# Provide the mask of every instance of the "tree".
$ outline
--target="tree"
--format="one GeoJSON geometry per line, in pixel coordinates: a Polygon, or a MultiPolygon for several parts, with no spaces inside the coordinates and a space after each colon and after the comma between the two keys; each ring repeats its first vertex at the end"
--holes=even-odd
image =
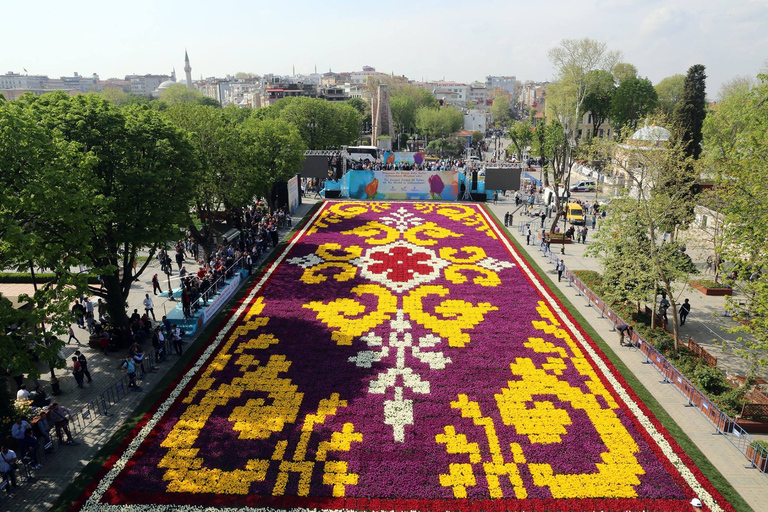
{"type": "Polygon", "coordinates": [[[186,103],[194,103],[202,105],[208,105],[218,107],[222,106],[215,99],[205,97],[201,92],[191,89],[185,85],[176,83],[170,86],[160,93],[159,101],[163,103],[168,107],[186,103]]]}
{"type": "Polygon", "coordinates": [[[704,120],[706,116],[705,67],[701,65],[694,65],[689,70],[684,82],[683,93],[680,101],[676,106],[672,117],[673,137],[682,142],[685,148],[686,155],[698,159],[702,150],[702,129],[704,120]]]}
{"type": "Polygon", "coordinates": [[[574,162],[574,155],[575,149],[571,144],[562,125],[556,119],[545,124],[541,123],[535,128],[532,145],[533,152],[544,159],[545,163],[542,170],[544,186],[549,188],[550,184],[556,192],[553,196],[555,201],[554,208],[555,214],[549,231],[554,232],[557,223],[564,213],[564,207],[560,191],[567,190],[570,178],[570,172],[574,162]]]}
{"type": "Polygon", "coordinates": [[[600,257],[613,286],[618,286],[617,290],[609,291],[617,301],[624,294],[626,299],[639,300],[652,289],[655,297],[656,283],[665,291],[671,304],[675,350],[679,343],[679,328],[674,283],[687,281],[688,274],[696,271],[682,244],[668,240],[664,234],[669,228],[669,218],[675,218],[691,207],[692,198],[679,189],[672,189],[663,185],[670,175],[678,176],[683,168],[691,163],[680,143],[660,144],[649,143],[644,146],[625,146],[614,142],[612,160],[616,171],[625,174],[630,186],[624,189],[620,198],[611,203],[609,214],[600,230],[595,236],[589,252],[600,257]]]}
{"type": "Polygon", "coordinates": [[[655,87],[658,97],[658,106],[661,111],[666,117],[671,118],[674,111],[675,107],[682,97],[685,75],[677,74],[662,79],[655,87]]]}
{"type": "Polygon", "coordinates": [[[88,220],[90,198],[84,192],[80,182],[90,178],[89,171],[94,159],[80,152],[76,144],[68,141],[40,122],[40,114],[34,109],[35,96],[29,95],[10,103],[0,101],[0,208],[0,268],[29,271],[38,278],[33,282],[34,294],[20,296],[16,305],[0,295],[0,360],[17,370],[35,376],[39,375],[36,361],[58,361],[57,352],[65,344],[54,336],[64,334],[71,320],[69,305],[87,289],[86,277],[76,270],[78,263],[87,262],[86,252],[90,234],[82,228],[88,220]],[[53,278],[41,279],[36,269],[44,269],[53,274],[53,278]],[[50,330],[43,333],[43,323],[50,330]]]}
{"type": "Polygon", "coordinates": [[[426,107],[421,107],[416,112],[416,126],[419,132],[433,138],[444,138],[458,131],[463,125],[463,114],[453,107],[447,107],[438,109],[426,107]]]}
{"type": "Polygon", "coordinates": [[[768,141],[765,136],[768,131],[768,75],[759,75],[755,86],[751,89],[736,88],[723,98],[717,109],[707,115],[704,125],[705,160],[714,177],[714,188],[722,197],[724,257],[734,268],[738,280],[734,283],[748,300],[742,305],[729,299],[727,307],[741,323],[734,331],[748,334],[743,340],[745,348],[737,352],[750,362],[748,377],[753,377],[761,367],[768,366],[768,253],[765,249],[765,242],[768,238],[768,199],[765,192],[765,184],[768,180],[768,141]]]}
{"type": "Polygon", "coordinates": [[[318,98],[286,98],[279,101],[266,112],[261,117],[279,118],[291,124],[297,128],[308,148],[313,150],[324,149],[337,149],[343,145],[349,145],[359,138],[361,116],[355,108],[345,103],[333,103],[318,98]]]}
{"type": "Polygon", "coordinates": [[[589,75],[591,71],[598,69],[605,71],[611,70],[621,57],[621,52],[608,51],[606,43],[595,41],[588,38],[578,40],[572,39],[562,40],[559,46],[549,50],[548,56],[554,67],[559,81],[565,83],[571,93],[572,107],[559,118],[560,123],[569,132],[569,137],[573,137],[573,128],[574,116],[583,111],[583,103],[593,82],[594,75],[589,75]]]}
{"type": "Polygon", "coordinates": [[[533,126],[528,121],[514,121],[507,132],[507,136],[512,140],[516,148],[518,161],[522,163],[522,154],[524,149],[531,145],[533,138],[533,126]]]}
{"type": "MultiPolygon", "coordinates": [[[[257,195],[271,198],[270,190],[275,183],[288,180],[301,171],[304,154],[306,147],[298,130],[287,122],[280,120],[259,120],[254,117],[245,122],[244,127],[248,142],[248,147],[255,170],[250,179],[256,183],[257,195]]],[[[275,205],[269,205],[273,210],[275,205]]]]}
{"type": "Polygon", "coordinates": [[[603,70],[592,70],[590,80],[591,84],[586,97],[582,105],[582,112],[579,117],[588,112],[592,114],[592,138],[596,137],[600,127],[609,116],[612,102],[616,89],[613,75],[603,70]]]}
{"type": "Polygon", "coordinates": [[[504,126],[510,118],[510,100],[504,96],[498,96],[494,99],[490,110],[493,117],[494,123],[504,126]]]}
{"type": "Polygon", "coordinates": [[[613,128],[617,131],[627,127],[632,130],[636,128],[639,120],[652,112],[655,108],[658,100],[658,96],[651,82],[646,78],[628,78],[616,89],[611,103],[610,116],[613,128]]]}
{"type": "Polygon", "coordinates": [[[416,102],[412,97],[405,95],[397,95],[390,98],[390,107],[392,114],[395,127],[398,133],[413,133],[416,126],[416,102]]]}
{"type": "Polygon", "coordinates": [[[611,73],[615,80],[617,85],[621,85],[625,80],[632,78],[637,78],[638,74],[637,68],[633,65],[629,63],[625,63],[621,62],[614,65],[611,69],[611,73]]]}
{"type": "Polygon", "coordinates": [[[193,203],[200,227],[185,213],[184,224],[188,226],[195,241],[201,245],[207,258],[213,249],[215,235],[227,229],[217,219],[222,211],[231,219],[237,219],[239,210],[250,203],[261,189],[261,183],[253,178],[255,167],[250,147],[251,141],[242,127],[228,110],[190,103],[172,106],[164,112],[165,117],[176,126],[188,133],[200,171],[194,183],[193,203]]]}
{"type": "Polygon", "coordinates": [[[119,327],[128,324],[124,305],[132,284],[146,269],[149,259],[136,271],[137,254],[140,249],[149,248],[151,255],[158,245],[172,238],[186,219],[196,179],[197,163],[186,135],[163,120],[158,113],[145,106],[134,106],[118,109],[105,100],[93,94],[70,97],[60,91],[42,96],[30,105],[43,125],[64,139],[76,144],[79,152],[92,163],[79,185],[90,202],[84,206],[87,218],[79,228],[88,234],[89,240],[83,251],[93,271],[101,276],[105,288],[91,286],[90,293],[106,299],[111,324],[119,327]]]}

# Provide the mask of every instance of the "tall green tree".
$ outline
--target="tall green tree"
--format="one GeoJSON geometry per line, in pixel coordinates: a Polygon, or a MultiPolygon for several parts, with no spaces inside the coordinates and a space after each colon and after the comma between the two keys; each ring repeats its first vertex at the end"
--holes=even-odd
{"type": "Polygon", "coordinates": [[[673,136],[683,143],[687,155],[695,159],[700,157],[702,149],[702,129],[707,110],[706,105],[706,77],[704,65],[696,64],[689,69],[684,82],[682,96],[674,111],[672,119],[673,136]]]}
{"type": "Polygon", "coordinates": [[[510,101],[504,96],[499,95],[494,98],[492,106],[489,108],[493,117],[494,123],[504,126],[508,122],[511,117],[511,109],[510,101]]]}
{"type": "Polygon", "coordinates": [[[578,123],[576,117],[579,112],[583,112],[583,104],[593,83],[595,76],[589,73],[597,69],[609,72],[621,57],[621,52],[609,51],[606,43],[585,38],[583,39],[563,39],[558,46],[549,50],[548,56],[555,69],[558,81],[563,84],[563,89],[568,91],[571,106],[567,109],[562,109],[558,119],[563,127],[567,130],[569,138],[575,138],[573,131],[578,123]]]}
{"type": "Polygon", "coordinates": [[[610,112],[610,117],[612,125],[615,130],[628,129],[633,130],[637,127],[638,121],[652,112],[655,108],[658,100],[658,96],[651,82],[646,78],[628,78],[622,82],[613,95],[610,112]]]}
{"type": "Polygon", "coordinates": [[[187,132],[200,168],[197,178],[194,183],[193,202],[199,225],[190,217],[186,208],[184,224],[188,226],[193,237],[208,256],[213,249],[216,235],[230,228],[218,222],[222,212],[231,219],[240,218],[236,213],[249,204],[262,189],[258,180],[254,180],[255,166],[250,150],[251,141],[236,117],[222,109],[190,103],[172,106],[164,112],[164,116],[177,127],[187,132]]]}
{"type": "Polygon", "coordinates": [[[679,345],[679,323],[675,283],[686,282],[689,274],[695,272],[695,267],[681,244],[663,235],[670,230],[670,218],[676,218],[691,207],[692,198],[679,189],[672,189],[665,186],[671,176],[678,176],[689,163],[681,144],[624,146],[614,142],[612,159],[616,171],[621,173],[627,178],[627,186],[620,197],[611,203],[609,214],[599,232],[595,234],[589,252],[600,257],[609,276],[611,285],[619,288],[609,292],[616,295],[611,298],[620,299],[623,294],[626,299],[639,300],[652,289],[654,294],[657,286],[665,291],[670,300],[676,351],[679,345]]]}
{"type": "Polygon", "coordinates": [[[685,75],[677,74],[662,79],[659,83],[654,86],[658,96],[658,106],[664,116],[670,119],[677,104],[682,97],[685,75]]]}
{"type": "MultiPolygon", "coordinates": [[[[254,117],[245,122],[244,126],[250,158],[255,169],[250,179],[257,185],[257,195],[271,199],[270,190],[275,183],[288,180],[301,171],[304,154],[306,147],[297,128],[286,122],[279,119],[271,120],[259,120],[254,117]]],[[[275,205],[269,205],[273,210],[275,205]]]]}
{"type": "Polygon", "coordinates": [[[717,109],[707,115],[704,125],[704,142],[706,167],[713,173],[715,190],[722,199],[722,213],[726,216],[722,222],[723,250],[725,260],[734,266],[738,279],[733,283],[747,299],[744,304],[729,300],[727,306],[741,322],[735,332],[744,332],[744,349],[737,352],[750,362],[749,377],[754,376],[760,368],[768,366],[768,270],[768,253],[765,249],[765,242],[768,238],[768,198],[764,187],[768,179],[768,140],[765,135],[768,131],[768,76],[760,74],[754,88],[736,88],[722,98],[717,109]]]}
{"type": "Polygon", "coordinates": [[[637,78],[638,74],[637,68],[633,64],[621,62],[614,65],[611,70],[612,75],[614,78],[617,85],[621,85],[625,80],[633,78],[637,78]]]}
{"type": "Polygon", "coordinates": [[[531,123],[524,121],[514,121],[507,132],[507,136],[511,139],[516,149],[517,157],[519,162],[522,162],[522,155],[524,149],[532,144],[534,132],[531,123]]]}
{"type": "Polygon", "coordinates": [[[197,174],[197,163],[186,134],[164,121],[159,114],[145,106],[135,106],[119,109],[96,95],[80,95],[73,97],[57,92],[40,97],[30,105],[43,125],[65,140],[75,143],[79,151],[92,162],[89,171],[80,184],[85,195],[91,199],[87,207],[87,219],[80,228],[89,234],[86,255],[95,272],[102,276],[104,288],[91,287],[91,293],[106,299],[112,324],[120,327],[128,322],[124,306],[133,281],[140,276],[149,264],[148,259],[136,271],[138,250],[148,247],[152,254],[157,246],[172,238],[186,220],[197,174]]]}
{"type": "Polygon", "coordinates": [[[298,129],[308,149],[316,150],[329,149],[337,149],[341,146],[353,144],[360,136],[361,117],[357,109],[343,102],[329,102],[321,99],[311,98],[285,98],[275,104],[258,115],[262,118],[278,118],[291,124],[298,129]]]}
{"type": "Polygon", "coordinates": [[[591,85],[582,106],[583,111],[580,116],[588,112],[592,115],[592,138],[596,137],[599,131],[599,129],[609,116],[612,103],[616,88],[613,75],[603,70],[592,70],[590,79],[591,85]]]}
{"type": "Polygon", "coordinates": [[[35,97],[31,95],[10,103],[0,101],[0,229],[0,268],[35,272],[41,268],[52,274],[52,278],[41,279],[38,273],[33,294],[19,296],[16,304],[0,295],[0,360],[17,370],[35,376],[39,375],[36,360],[57,361],[56,353],[64,342],[54,337],[64,334],[71,319],[68,306],[87,289],[86,277],[79,272],[77,264],[89,262],[86,253],[91,234],[82,228],[88,220],[91,199],[80,186],[82,180],[90,178],[90,167],[95,161],[80,151],[76,144],[68,141],[40,122],[40,114],[32,108],[35,97]],[[50,336],[43,332],[42,324],[47,326],[50,336]]]}
{"type": "Polygon", "coordinates": [[[463,114],[453,107],[436,108],[422,107],[417,110],[416,115],[416,126],[419,133],[424,134],[433,139],[438,138],[445,138],[459,130],[463,125],[463,114]]]}

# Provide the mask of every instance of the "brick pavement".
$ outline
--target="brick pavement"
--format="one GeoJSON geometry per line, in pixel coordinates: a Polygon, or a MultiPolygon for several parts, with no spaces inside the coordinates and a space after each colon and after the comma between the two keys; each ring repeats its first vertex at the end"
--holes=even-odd
{"type": "MultiPolygon", "coordinates": [[[[100,415],[77,436],[78,446],[61,446],[56,454],[43,461],[43,467],[36,472],[34,482],[22,482],[12,500],[0,495],[0,511],[17,512],[36,512],[47,510],[133,411],[144,397],[144,392],[131,392],[109,409],[110,416],[100,415]]],[[[64,348],[68,358],[80,347],[88,359],[93,382],[84,384],[84,389],[78,389],[70,370],[71,361],[67,370],[55,370],[63,393],[53,399],[74,412],[90,401],[99,397],[103,391],[124,375],[118,366],[127,353],[122,351],[104,356],[102,352],[87,348],[88,331],[73,325],[75,333],[84,346],[78,347],[74,341],[64,348]]],[[[156,272],[161,275],[158,262],[154,260],[137,282],[133,283],[128,300],[129,314],[135,307],[142,315],[144,294],[149,293],[153,298],[156,317],[160,320],[165,310],[169,311],[177,304],[162,297],[152,295],[151,277],[156,272]]],[[[145,379],[138,384],[143,388],[149,389],[164,376],[177,360],[176,355],[171,355],[158,365],[158,372],[146,374],[145,379]]],[[[304,202],[293,215],[291,225],[295,226],[314,204],[315,200],[304,198],[304,202]]],[[[50,395],[50,373],[43,373],[39,381],[50,395]]],[[[189,272],[196,272],[199,266],[188,257],[184,264],[189,272]]],[[[5,286],[16,286],[12,291],[26,293],[23,285],[0,285],[4,293],[9,290],[5,286]]],[[[7,379],[10,387],[15,391],[15,385],[11,379],[7,379]]],[[[34,388],[34,381],[25,380],[28,386],[34,388]]],[[[280,236],[284,236],[289,232],[283,228],[280,236]]],[[[161,278],[161,284],[167,289],[166,281],[161,278]]],[[[41,372],[47,372],[47,367],[41,367],[41,372]]],[[[174,260],[174,273],[178,276],[174,260]]],[[[239,296],[237,291],[232,298],[239,296]]]]}

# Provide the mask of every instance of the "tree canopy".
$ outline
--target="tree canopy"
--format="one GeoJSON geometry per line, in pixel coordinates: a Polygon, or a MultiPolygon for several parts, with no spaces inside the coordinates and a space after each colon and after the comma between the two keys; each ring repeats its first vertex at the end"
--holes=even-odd
{"type": "Polygon", "coordinates": [[[612,75],[614,78],[617,85],[621,85],[625,80],[632,78],[637,78],[638,74],[638,70],[634,65],[630,63],[621,62],[614,65],[611,70],[612,75]]]}
{"type": "Polygon", "coordinates": [[[725,217],[722,223],[723,249],[725,259],[734,269],[738,280],[734,283],[748,300],[742,306],[733,300],[727,306],[742,323],[734,330],[750,334],[745,340],[747,348],[738,352],[751,362],[750,375],[754,375],[760,367],[768,365],[768,253],[765,249],[765,242],[768,238],[768,197],[765,192],[765,184],[768,180],[768,141],[765,136],[768,131],[768,75],[759,75],[755,88],[734,88],[722,100],[716,110],[708,113],[704,125],[704,144],[707,167],[713,174],[715,190],[722,200],[722,211],[725,217]]]}
{"type": "Polygon", "coordinates": [[[509,120],[511,116],[511,107],[509,99],[505,96],[497,96],[493,101],[493,103],[490,109],[492,115],[495,123],[502,125],[505,125],[509,120]]]}
{"type": "Polygon", "coordinates": [[[463,125],[463,114],[453,107],[436,108],[422,107],[416,111],[416,125],[418,132],[426,135],[433,139],[436,138],[445,138],[461,129],[463,125]]]}
{"type": "Polygon", "coordinates": [[[675,107],[682,97],[685,75],[677,74],[662,79],[655,87],[658,97],[658,106],[661,111],[667,118],[671,118],[671,116],[674,111],[675,107]]]}
{"type": "Polygon", "coordinates": [[[337,149],[341,146],[353,144],[360,136],[361,122],[361,116],[358,110],[345,102],[329,102],[322,99],[301,97],[302,98],[286,98],[279,100],[276,104],[259,111],[258,117],[269,119],[280,119],[294,126],[299,132],[308,149],[314,150],[329,149],[337,149]]]}
{"type": "Polygon", "coordinates": [[[644,118],[654,110],[658,100],[658,96],[651,82],[646,78],[627,78],[617,88],[613,96],[610,112],[610,117],[613,128],[617,131],[626,128],[633,130],[637,127],[638,121],[644,118]]]}
{"type": "Polygon", "coordinates": [[[706,77],[704,65],[694,65],[689,70],[684,82],[682,96],[675,108],[672,119],[673,136],[683,143],[687,155],[698,159],[702,150],[702,129],[704,120],[706,116],[706,100],[705,83],[706,77]]]}
{"type": "Polygon", "coordinates": [[[593,128],[592,137],[596,137],[600,128],[605,121],[609,117],[612,103],[616,88],[614,84],[614,76],[607,72],[602,70],[594,70],[590,72],[590,80],[591,84],[582,106],[582,112],[580,116],[587,112],[591,113],[593,128]]]}

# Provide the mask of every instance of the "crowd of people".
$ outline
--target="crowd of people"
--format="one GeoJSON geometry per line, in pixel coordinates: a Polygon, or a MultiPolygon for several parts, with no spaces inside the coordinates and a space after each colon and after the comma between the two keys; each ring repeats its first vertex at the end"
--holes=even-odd
{"type": "MultiPolygon", "coordinates": [[[[12,496],[21,483],[17,472],[23,471],[29,480],[32,471],[42,468],[42,454],[53,450],[51,430],[55,431],[60,446],[72,446],[77,444],[73,438],[69,426],[71,418],[71,413],[67,408],[55,403],[51,403],[40,386],[34,392],[30,393],[29,406],[34,413],[28,418],[18,416],[11,428],[10,435],[5,438],[0,446],[0,474],[8,496],[12,496]]],[[[22,388],[18,391],[21,395],[22,388]]]]}
{"type": "Polygon", "coordinates": [[[367,161],[356,161],[350,160],[348,163],[348,170],[409,170],[432,171],[444,171],[463,170],[467,164],[463,160],[459,159],[441,159],[434,161],[424,161],[419,164],[406,162],[390,163],[383,163],[367,161]]]}

